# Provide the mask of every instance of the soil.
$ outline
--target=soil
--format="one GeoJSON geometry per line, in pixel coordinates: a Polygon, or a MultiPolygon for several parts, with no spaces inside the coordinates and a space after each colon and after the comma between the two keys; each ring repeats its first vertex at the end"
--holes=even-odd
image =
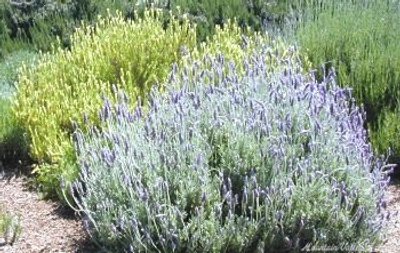
{"type": "Polygon", "coordinates": [[[6,211],[20,217],[21,232],[18,238],[12,244],[12,238],[4,238],[0,233],[0,252],[9,253],[92,253],[99,252],[96,248],[90,241],[84,232],[78,217],[71,210],[57,202],[40,198],[37,192],[29,187],[29,180],[30,176],[24,170],[18,169],[10,171],[6,170],[2,172],[0,167],[0,202],[6,211]],[[8,239],[7,244],[4,239],[8,239]]]}
{"type": "Polygon", "coordinates": [[[400,252],[400,192],[400,182],[399,178],[393,178],[386,193],[386,200],[388,205],[387,210],[392,216],[386,227],[383,230],[386,236],[386,241],[380,246],[376,252],[389,253],[396,253],[400,252]]]}
{"type": "MultiPolygon", "coordinates": [[[[19,237],[11,245],[10,238],[6,244],[0,233],[0,252],[9,253],[93,253],[100,251],[90,241],[84,232],[78,217],[71,210],[57,202],[41,199],[35,190],[29,189],[28,184],[30,176],[22,169],[8,170],[2,169],[0,163],[0,202],[8,212],[20,216],[21,227],[22,229],[19,237]]],[[[400,215],[394,216],[384,229],[387,239],[378,249],[367,251],[371,252],[398,253],[400,248],[400,215]]],[[[388,189],[387,194],[388,211],[392,214],[400,210],[400,179],[392,180],[392,182],[388,189]]]]}

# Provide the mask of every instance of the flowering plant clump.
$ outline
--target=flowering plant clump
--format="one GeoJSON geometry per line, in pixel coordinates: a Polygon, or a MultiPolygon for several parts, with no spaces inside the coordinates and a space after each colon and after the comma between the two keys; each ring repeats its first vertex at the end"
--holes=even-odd
{"type": "Polygon", "coordinates": [[[80,170],[79,179],[70,185],[70,193],[74,198],[77,209],[82,215],[85,228],[95,242],[110,252],[294,252],[311,245],[340,245],[360,248],[377,245],[382,238],[380,231],[388,217],[384,195],[388,180],[383,159],[374,157],[363,127],[364,115],[351,98],[350,91],[336,86],[333,72],[320,84],[310,75],[304,75],[298,62],[294,59],[282,61],[282,66],[271,71],[267,63],[270,56],[263,47],[243,60],[244,75],[238,75],[234,64],[220,55],[204,57],[201,63],[194,61],[180,72],[174,66],[166,85],[167,93],[160,93],[154,88],[149,96],[147,111],[143,113],[140,101],[134,110],[128,110],[128,99],[122,91],[114,90],[120,101],[114,105],[106,98],[99,115],[104,124],[102,129],[94,128],[84,135],[77,125],[73,137],[80,170]]]}

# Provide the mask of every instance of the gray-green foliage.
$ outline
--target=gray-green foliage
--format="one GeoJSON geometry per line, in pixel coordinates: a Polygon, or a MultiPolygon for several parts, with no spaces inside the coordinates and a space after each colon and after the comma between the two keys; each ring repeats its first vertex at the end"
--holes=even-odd
{"type": "Polygon", "coordinates": [[[2,205],[2,203],[0,203],[0,238],[2,238],[6,244],[14,244],[18,239],[20,235],[21,231],[20,217],[18,217],[15,215],[5,211],[2,205]]]}
{"type": "Polygon", "coordinates": [[[17,79],[20,67],[24,64],[28,65],[32,65],[36,62],[37,57],[36,53],[30,51],[24,50],[15,51],[6,55],[3,59],[0,59],[0,97],[9,97],[14,90],[15,92],[14,85],[17,79]]]}
{"type": "Polygon", "coordinates": [[[15,91],[15,83],[19,74],[19,70],[22,64],[30,65],[35,64],[37,57],[36,53],[24,50],[22,51],[16,51],[7,55],[4,59],[0,60],[0,161],[7,163],[15,162],[15,160],[23,160],[27,158],[26,142],[24,132],[16,123],[11,112],[11,96],[15,91]]]}
{"type": "Polygon", "coordinates": [[[202,62],[194,62],[180,73],[174,66],[169,79],[169,90],[163,94],[153,91],[150,96],[147,113],[139,105],[131,112],[127,107],[127,98],[123,92],[114,90],[121,102],[113,105],[105,98],[103,107],[99,114],[107,126],[84,135],[76,128],[74,138],[80,170],[80,179],[70,186],[70,194],[74,196],[78,210],[82,215],[85,227],[95,242],[112,252],[274,252],[299,251],[307,245],[350,245],[359,249],[377,245],[381,238],[381,229],[386,220],[384,195],[387,179],[382,160],[374,158],[363,127],[364,114],[351,102],[350,91],[336,87],[333,74],[319,84],[312,76],[303,75],[297,61],[282,59],[285,64],[273,72],[268,66],[268,46],[245,58],[243,64],[244,76],[238,75],[232,62],[227,62],[222,55],[204,58],[202,62]]]}

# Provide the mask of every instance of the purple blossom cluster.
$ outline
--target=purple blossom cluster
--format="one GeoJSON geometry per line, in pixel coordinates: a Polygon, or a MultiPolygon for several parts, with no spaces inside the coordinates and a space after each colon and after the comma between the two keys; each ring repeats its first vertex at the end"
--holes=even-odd
{"type": "Polygon", "coordinates": [[[373,245],[379,243],[381,229],[388,217],[384,195],[389,180],[383,158],[374,157],[363,126],[365,114],[352,100],[350,90],[339,88],[335,83],[335,75],[333,71],[319,84],[311,73],[304,73],[297,60],[289,57],[280,59],[278,66],[270,67],[271,58],[278,59],[266,47],[262,47],[238,64],[225,60],[222,55],[206,56],[180,70],[174,65],[166,85],[167,91],[161,94],[154,89],[149,95],[145,107],[140,99],[134,109],[130,110],[124,93],[115,89],[120,101],[114,106],[106,97],[98,118],[104,123],[100,131],[93,127],[89,134],[83,134],[77,127],[74,137],[81,177],[69,188],[82,215],[85,227],[94,240],[113,252],[280,252],[297,251],[308,245],[331,245],[343,243],[361,246],[366,242],[373,245]]]}

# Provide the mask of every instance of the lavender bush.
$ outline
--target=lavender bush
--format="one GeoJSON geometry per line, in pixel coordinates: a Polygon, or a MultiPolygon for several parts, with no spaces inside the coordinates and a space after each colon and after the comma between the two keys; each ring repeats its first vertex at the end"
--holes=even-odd
{"type": "Polygon", "coordinates": [[[85,136],[77,127],[74,137],[81,177],[69,188],[78,210],[82,215],[84,226],[95,242],[110,252],[296,252],[309,246],[330,245],[361,250],[378,245],[382,237],[380,231],[388,217],[384,195],[388,180],[383,158],[374,158],[363,127],[364,112],[354,104],[349,90],[338,88],[333,72],[320,84],[311,75],[301,74],[301,68],[296,61],[283,60],[281,68],[270,70],[268,66],[270,55],[262,49],[247,57],[243,64],[245,75],[238,75],[232,62],[226,62],[223,56],[205,57],[201,63],[196,62],[179,72],[174,66],[170,76],[167,93],[160,94],[154,90],[150,96],[148,110],[142,110],[140,103],[131,110],[127,107],[127,96],[121,91],[114,90],[121,102],[113,106],[106,98],[99,116],[108,126],[102,129],[93,129],[85,136]],[[210,66],[205,69],[198,66],[210,66]]]}

